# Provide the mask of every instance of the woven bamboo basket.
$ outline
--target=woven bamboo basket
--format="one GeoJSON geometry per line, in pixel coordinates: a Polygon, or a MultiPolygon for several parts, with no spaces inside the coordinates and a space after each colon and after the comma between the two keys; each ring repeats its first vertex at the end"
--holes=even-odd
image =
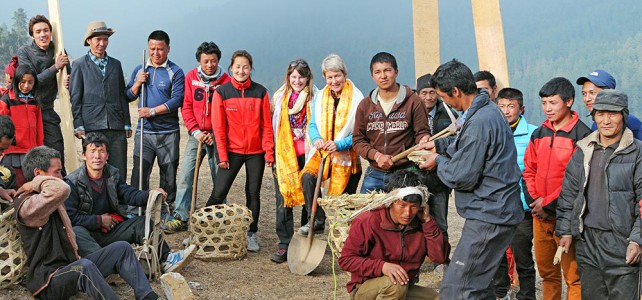
{"type": "Polygon", "coordinates": [[[204,207],[194,212],[190,221],[190,243],[196,245],[195,257],[206,261],[232,259],[242,259],[247,253],[246,236],[250,225],[253,220],[250,210],[245,206],[237,204],[223,204],[204,207]]]}
{"type": "Polygon", "coordinates": [[[26,258],[21,243],[16,221],[14,215],[13,216],[14,209],[12,208],[0,214],[0,288],[5,288],[19,283],[21,279],[26,272],[26,258]]]}
{"type": "Polygon", "coordinates": [[[370,193],[368,194],[360,194],[335,196],[320,198],[318,201],[319,205],[323,208],[326,214],[326,219],[330,226],[330,230],[328,236],[328,243],[330,247],[335,253],[340,254],[350,229],[350,224],[341,220],[349,216],[355,211],[370,203],[373,198],[380,194],[374,193],[370,193]]]}

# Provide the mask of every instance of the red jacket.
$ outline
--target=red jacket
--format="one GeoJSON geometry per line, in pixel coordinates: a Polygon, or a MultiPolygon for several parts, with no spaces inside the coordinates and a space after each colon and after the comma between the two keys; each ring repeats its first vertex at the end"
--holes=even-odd
{"type": "Polygon", "coordinates": [[[274,144],[268,91],[263,86],[248,79],[246,82],[240,83],[232,78],[230,82],[218,87],[213,95],[212,114],[212,124],[215,136],[218,153],[219,162],[229,162],[228,152],[247,155],[264,153],[266,162],[274,162],[274,144]]]}
{"type": "Polygon", "coordinates": [[[545,212],[551,216],[556,216],[557,199],[561,191],[566,166],[576,148],[576,142],[587,136],[591,131],[584,123],[580,121],[577,113],[572,111],[572,120],[559,130],[555,130],[551,122],[547,120],[532,133],[524,158],[524,171],[523,175],[529,195],[535,200],[541,197],[544,198],[542,205],[545,212]]]}
{"type": "Polygon", "coordinates": [[[375,210],[362,213],[352,222],[348,236],[338,261],[341,268],[346,271],[351,272],[351,279],[346,286],[350,293],[355,287],[369,279],[383,276],[382,269],[385,262],[398,264],[405,269],[412,283],[416,281],[419,269],[427,255],[433,262],[444,263],[449,256],[450,245],[444,237],[434,219],[422,225],[416,217],[403,231],[396,228],[390,216],[388,208],[380,208],[375,210]]]}
{"type": "Polygon", "coordinates": [[[41,109],[36,99],[32,98],[26,99],[26,103],[16,97],[12,89],[8,93],[0,98],[0,115],[9,115],[15,127],[15,138],[14,143],[3,153],[8,154],[25,154],[31,149],[38,146],[44,145],[44,137],[42,121],[41,109]]]}
{"type": "Polygon", "coordinates": [[[185,125],[190,135],[197,130],[208,132],[212,132],[211,109],[212,97],[217,87],[230,81],[230,78],[225,72],[215,81],[210,82],[209,87],[203,82],[198,74],[198,67],[187,73],[185,77],[184,94],[184,99],[181,111],[185,125]]]}

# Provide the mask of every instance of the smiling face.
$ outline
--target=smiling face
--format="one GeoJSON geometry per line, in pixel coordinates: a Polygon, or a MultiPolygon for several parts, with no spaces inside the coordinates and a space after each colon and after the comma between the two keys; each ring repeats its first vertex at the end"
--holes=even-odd
{"type": "Polygon", "coordinates": [[[294,92],[299,93],[305,88],[309,80],[309,78],[301,76],[295,68],[290,75],[288,77],[288,81],[290,85],[290,86],[294,92]]]}
{"type": "Polygon", "coordinates": [[[167,59],[170,48],[164,40],[158,40],[150,39],[148,42],[149,57],[153,65],[158,66],[164,63],[167,59]]]}
{"type": "Polygon", "coordinates": [[[609,139],[612,140],[619,140],[619,137],[623,134],[624,122],[623,116],[621,112],[613,111],[597,111],[594,115],[594,120],[597,125],[601,140],[609,139]]]}
{"type": "Polygon", "coordinates": [[[234,79],[238,82],[245,82],[250,76],[252,67],[249,61],[246,57],[241,56],[237,56],[234,60],[231,68],[234,79]]]}
{"type": "Polygon", "coordinates": [[[203,53],[200,55],[199,64],[201,68],[201,69],[205,74],[206,75],[210,76],[214,74],[218,68],[219,62],[218,58],[216,54],[209,54],[203,53]]]}
{"type": "Polygon", "coordinates": [[[582,94],[583,100],[589,112],[593,111],[593,106],[596,96],[599,92],[603,90],[603,89],[597,86],[590,81],[587,81],[583,83],[581,93],[582,91],[582,94]]]}
{"type": "Polygon", "coordinates": [[[102,171],[106,164],[109,156],[106,145],[97,146],[94,144],[88,144],[84,153],[83,154],[83,158],[85,159],[85,163],[88,170],[97,171],[102,171]]]}
{"type": "Polygon", "coordinates": [[[51,42],[51,31],[48,24],[44,22],[40,22],[33,25],[33,33],[32,38],[35,42],[38,47],[44,50],[48,48],[51,42]]]}
{"type": "Polygon", "coordinates": [[[377,62],[372,65],[372,77],[376,85],[382,90],[389,90],[396,85],[396,80],[398,73],[398,71],[394,69],[391,63],[387,62],[381,63],[377,62]]]}
{"type": "Polygon", "coordinates": [[[389,209],[390,215],[394,223],[396,224],[405,226],[410,224],[415,217],[420,211],[420,205],[417,203],[413,203],[402,200],[398,200],[393,202],[389,209]]]}
{"type": "Polygon", "coordinates": [[[326,82],[326,83],[335,94],[340,95],[346,81],[346,77],[344,73],[340,71],[326,71],[324,75],[326,82]]]}
{"type": "Polygon", "coordinates": [[[434,88],[428,87],[429,88],[424,88],[419,91],[419,95],[428,111],[432,110],[435,106],[439,98],[434,88]]]}
{"type": "Polygon", "coordinates": [[[105,34],[101,35],[97,35],[87,39],[87,43],[88,43],[90,47],[90,51],[97,57],[103,58],[106,54],[106,50],[108,46],[109,42],[109,35],[105,34]]]}

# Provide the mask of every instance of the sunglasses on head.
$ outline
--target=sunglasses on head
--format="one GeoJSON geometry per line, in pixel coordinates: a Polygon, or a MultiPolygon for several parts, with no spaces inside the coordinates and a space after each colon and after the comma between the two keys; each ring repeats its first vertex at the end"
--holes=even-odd
{"type": "Polygon", "coordinates": [[[300,66],[307,69],[308,65],[305,61],[298,60],[294,60],[296,61],[292,61],[289,66],[292,67],[300,66]]]}

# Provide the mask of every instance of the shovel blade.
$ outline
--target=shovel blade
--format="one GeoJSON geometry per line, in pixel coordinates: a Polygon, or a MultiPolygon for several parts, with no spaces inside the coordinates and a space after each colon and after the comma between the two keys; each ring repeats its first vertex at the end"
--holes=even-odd
{"type": "Polygon", "coordinates": [[[288,248],[287,260],[290,271],[295,274],[306,275],[315,270],[323,259],[327,245],[326,241],[318,239],[314,239],[310,242],[307,236],[303,236],[298,234],[294,234],[288,248]]]}

